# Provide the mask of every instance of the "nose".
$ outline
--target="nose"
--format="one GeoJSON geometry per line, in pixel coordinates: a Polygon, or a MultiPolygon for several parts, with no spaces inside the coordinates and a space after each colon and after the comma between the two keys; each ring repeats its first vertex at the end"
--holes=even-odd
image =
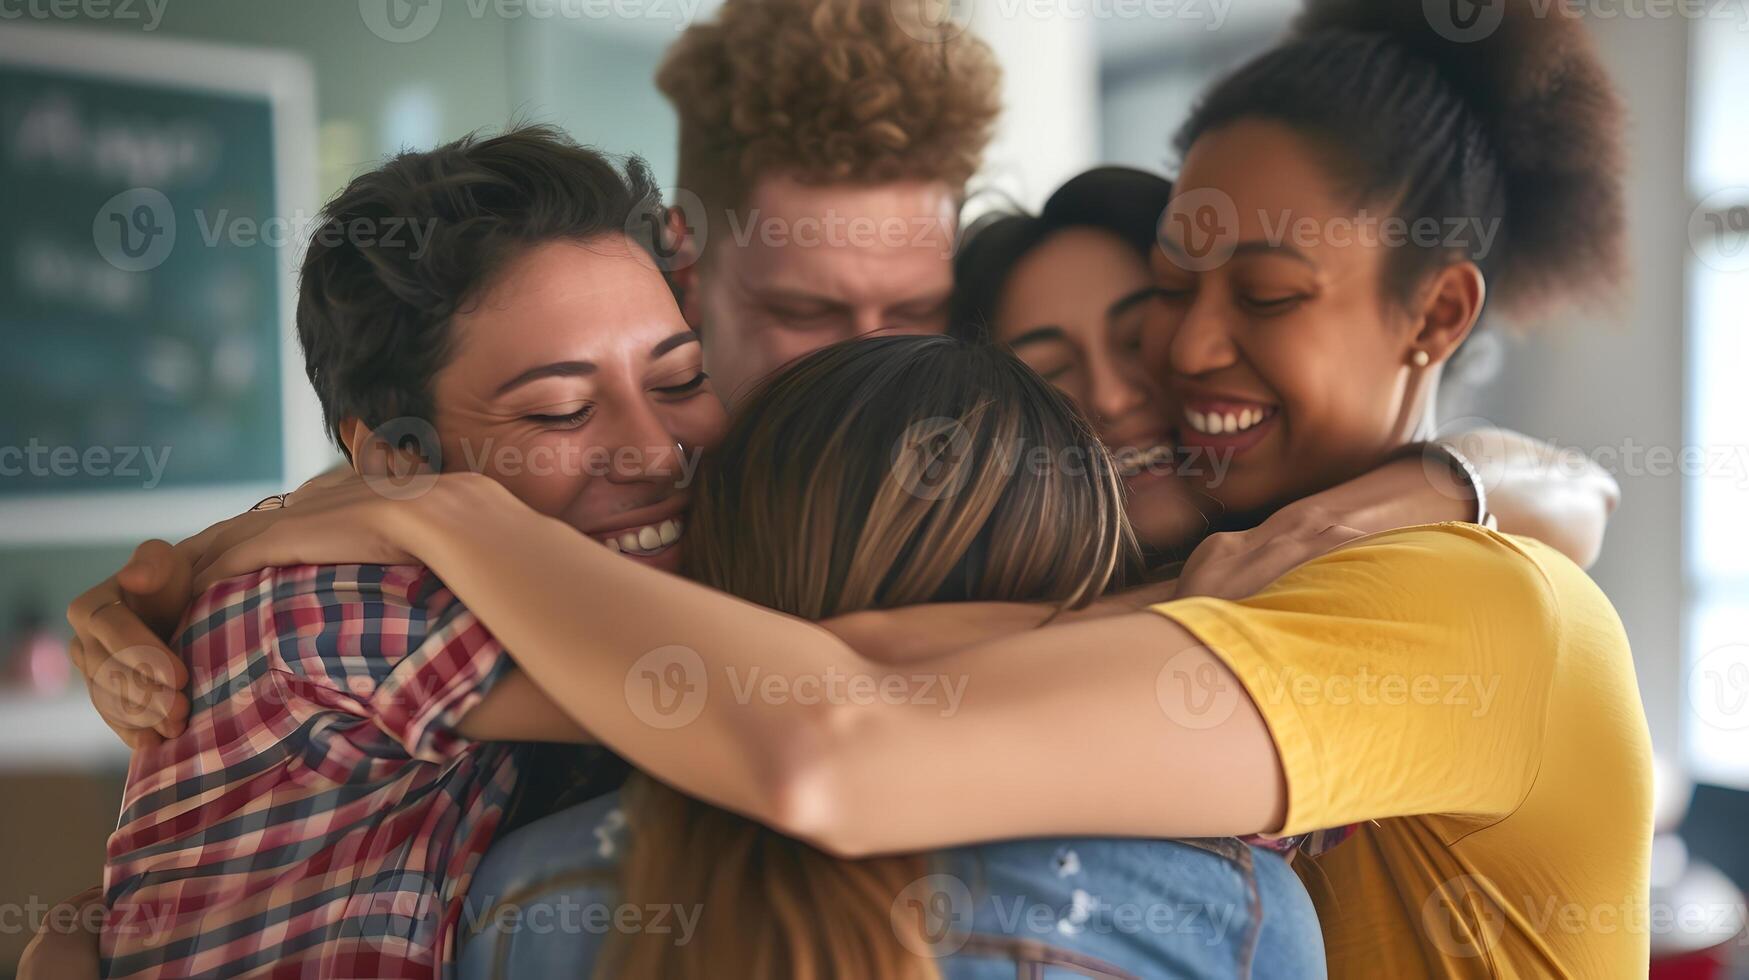
{"type": "Polygon", "coordinates": [[[1203,375],[1232,365],[1237,361],[1237,352],[1229,322],[1217,298],[1215,289],[1202,289],[1194,295],[1189,305],[1170,327],[1165,352],[1169,372],[1187,376],[1203,375]]]}
{"type": "Polygon", "coordinates": [[[855,307],[850,313],[851,337],[865,337],[885,329],[888,325],[885,320],[885,311],[875,304],[855,307]]]}
{"type": "Polygon", "coordinates": [[[1104,427],[1118,422],[1146,405],[1149,397],[1145,386],[1138,376],[1140,365],[1134,362],[1132,354],[1112,352],[1091,354],[1088,361],[1088,388],[1085,404],[1097,423],[1104,427]]]}

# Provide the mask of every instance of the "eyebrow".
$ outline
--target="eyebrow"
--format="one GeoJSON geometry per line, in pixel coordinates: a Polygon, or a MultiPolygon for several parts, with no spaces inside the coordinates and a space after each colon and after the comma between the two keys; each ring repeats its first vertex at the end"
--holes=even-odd
{"type": "MultiPolygon", "coordinates": [[[[804,305],[813,304],[832,310],[853,310],[859,303],[827,295],[780,287],[762,288],[755,287],[748,291],[760,301],[804,305]]],[[[951,300],[952,290],[951,286],[938,292],[922,293],[885,304],[886,309],[899,309],[927,304],[942,305],[951,300]]]]}
{"type": "MultiPolygon", "coordinates": [[[[519,374],[503,384],[495,391],[494,396],[501,396],[516,388],[538,380],[550,377],[581,377],[593,374],[598,367],[590,361],[561,361],[533,367],[519,374]]],[[[659,357],[684,345],[700,343],[696,333],[690,330],[683,330],[669,336],[658,342],[651,350],[651,357],[659,357]]]]}
{"type": "Polygon", "coordinates": [[[849,305],[840,300],[828,296],[783,288],[762,288],[754,287],[748,291],[760,301],[768,304],[773,303],[804,305],[813,304],[832,309],[848,309],[849,305]]]}
{"type": "Polygon", "coordinates": [[[1159,291],[1155,287],[1150,285],[1138,289],[1118,299],[1108,307],[1106,315],[1108,320],[1114,319],[1151,298],[1159,291]]]}
{"type": "Polygon", "coordinates": [[[564,361],[541,365],[525,371],[501,385],[494,394],[500,396],[516,388],[538,380],[550,377],[571,377],[586,376],[595,372],[597,368],[594,363],[585,361],[564,361]]]}
{"type": "Polygon", "coordinates": [[[1006,342],[1006,346],[1012,349],[1017,349],[1023,346],[1052,341],[1068,341],[1066,333],[1062,327],[1053,325],[1044,325],[1029,330],[1006,342]]]}
{"type": "Polygon", "coordinates": [[[680,331],[658,342],[651,350],[651,357],[659,357],[675,349],[688,344],[696,344],[700,342],[696,333],[690,329],[680,331]]]}

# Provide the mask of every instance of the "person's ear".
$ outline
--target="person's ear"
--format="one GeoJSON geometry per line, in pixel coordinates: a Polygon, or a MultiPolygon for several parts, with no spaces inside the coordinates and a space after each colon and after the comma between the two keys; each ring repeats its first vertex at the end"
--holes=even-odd
{"type": "Polygon", "coordinates": [[[349,463],[352,469],[361,475],[373,475],[383,471],[372,461],[371,430],[360,419],[353,417],[342,420],[339,430],[341,441],[345,447],[349,463]]]}
{"type": "Polygon", "coordinates": [[[435,432],[422,422],[403,420],[414,424],[397,426],[392,422],[389,428],[406,429],[396,439],[393,434],[373,429],[356,417],[343,420],[340,427],[341,439],[347,449],[352,468],[361,476],[386,476],[402,480],[419,473],[434,472],[441,467],[432,457],[433,452],[440,451],[435,444],[435,432]]]}
{"type": "Polygon", "coordinates": [[[698,291],[699,268],[705,236],[705,229],[693,227],[684,208],[676,206],[668,209],[665,233],[669,258],[669,280],[676,292],[683,317],[696,331],[700,323],[698,291]]]}
{"type": "Polygon", "coordinates": [[[1449,265],[1438,272],[1427,290],[1406,357],[1408,363],[1417,367],[1443,364],[1454,354],[1473,329],[1480,315],[1486,291],[1485,279],[1476,263],[1466,261],[1449,265]]]}

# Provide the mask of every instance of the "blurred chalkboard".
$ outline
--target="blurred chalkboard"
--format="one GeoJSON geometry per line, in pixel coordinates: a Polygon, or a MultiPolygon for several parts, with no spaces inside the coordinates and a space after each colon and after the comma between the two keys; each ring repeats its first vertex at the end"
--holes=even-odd
{"type": "Polygon", "coordinates": [[[307,215],[285,200],[282,100],[235,51],[147,39],[80,38],[54,37],[68,57],[46,59],[34,51],[0,49],[0,304],[0,500],[102,491],[159,494],[183,488],[238,484],[279,486],[287,480],[287,260],[307,235],[307,215]]]}

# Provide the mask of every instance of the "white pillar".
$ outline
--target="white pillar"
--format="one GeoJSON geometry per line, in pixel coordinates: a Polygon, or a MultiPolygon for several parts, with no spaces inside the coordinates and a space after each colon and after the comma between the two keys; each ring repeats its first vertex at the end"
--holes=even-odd
{"type": "Polygon", "coordinates": [[[1054,13],[1025,12],[1023,5],[994,0],[978,0],[970,22],[972,31],[992,47],[1003,69],[1003,112],[974,189],[999,188],[1028,210],[1036,210],[1055,188],[1074,175],[1099,162],[1099,60],[1094,21],[1071,5],[1059,5],[1054,13]]]}

